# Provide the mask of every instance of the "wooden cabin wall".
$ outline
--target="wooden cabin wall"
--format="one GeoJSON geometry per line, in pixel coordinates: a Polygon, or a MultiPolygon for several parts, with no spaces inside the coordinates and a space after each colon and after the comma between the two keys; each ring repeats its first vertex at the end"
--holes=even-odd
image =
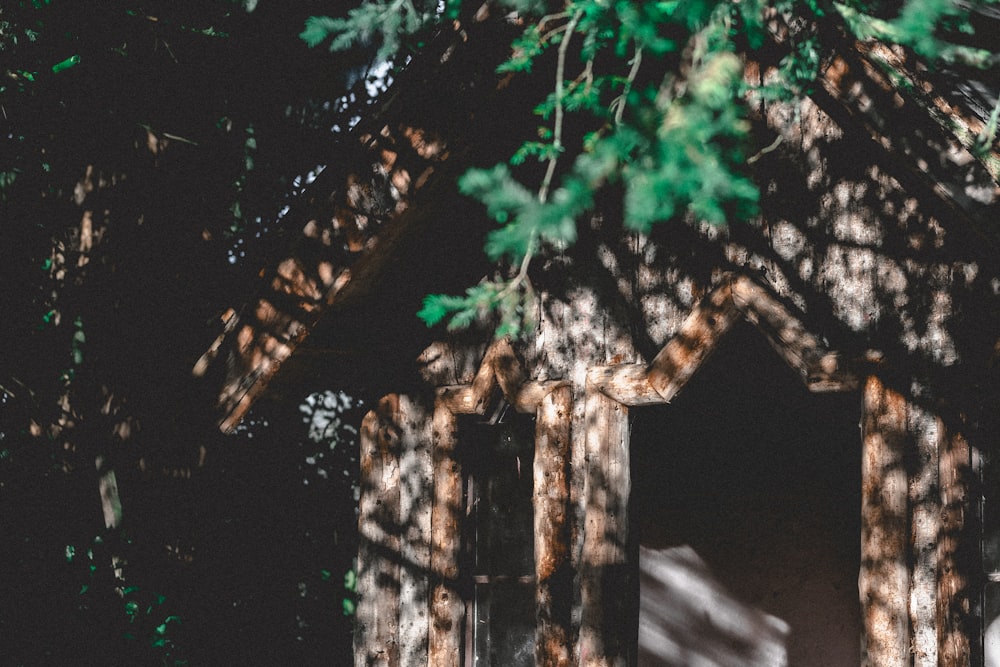
{"type": "MultiPolygon", "coordinates": [[[[544,409],[569,412],[569,432],[540,431],[539,442],[569,460],[564,481],[549,469],[569,496],[564,521],[550,496],[535,497],[539,533],[564,536],[568,543],[568,571],[575,573],[571,610],[565,610],[567,592],[539,585],[539,606],[552,605],[552,615],[539,619],[539,644],[556,639],[539,664],[627,664],[629,639],[620,634],[621,599],[631,585],[626,555],[629,493],[628,403],[611,399],[596,388],[595,377],[640,377],[682,327],[689,314],[728,274],[745,274],[774,293],[827,348],[837,350],[869,376],[863,387],[862,569],[859,575],[859,603],[865,611],[864,665],[970,665],[980,658],[978,594],[984,576],[978,553],[977,479],[992,434],[975,431],[996,403],[998,391],[994,346],[1000,336],[1000,270],[994,244],[979,224],[998,210],[975,159],[957,145],[926,140],[930,135],[904,122],[906,114],[862,61],[832,62],[826,87],[801,107],[759,104],[755,131],[774,149],[757,157],[751,168],[764,193],[759,218],[720,229],[682,220],[662,223],[648,237],[622,233],[610,206],[598,214],[569,253],[546,259],[533,278],[539,293],[536,330],[516,346],[530,382],[565,381],[564,396],[544,409]],[[962,167],[959,184],[940,182],[942,170],[926,161],[936,155],[962,167]],[[888,108],[896,115],[880,118],[871,110],[888,108]]],[[[457,665],[462,611],[457,586],[457,517],[461,496],[453,410],[403,397],[385,399],[366,420],[362,435],[361,549],[357,665],[457,665]]],[[[475,386],[486,344],[433,345],[420,360],[428,389],[446,385],[475,386]]],[[[543,549],[537,556],[539,582],[545,582],[549,559],[556,555],[543,549]]],[[[633,397],[636,404],[659,399],[648,386],[633,397]]]]}
{"type": "Polygon", "coordinates": [[[721,229],[680,220],[661,224],[648,237],[620,236],[605,229],[591,230],[566,259],[538,277],[541,292],[538,333],[522,350],[535,377],[571,379],[580,387],[588,366],[649,361],[677,330],[690,310],[730,271],[752,274],[806,315],[812,328],[828,338],[831,347],[858,352],[873,348],[896,356],[917,374],[976,361],[987,367],[998,320],[993,309],[997,269],[993,254],[962,210],[892,162],[878,145],[835,122],[821,107],[807,102],[797,115],[784,108],[768,108],[761,130],[784,138],[777,149],[761,157],[753,166],[766,189],[760,218],[721,229]],[[980,339],[955,318],[959,314],[972,320],[980,339]]]}
{"type": "MultiPolygon", "coordinates": [[[[650,363],[665,343],[678,332],[686,316],[727,272],[747,273],[780,296],[828,346],[877,371],[878,385],[864,392],[873,409],[864,440],[889,449],[873,449],[866,509],[871,536],[864,542],[870,570],[862,574],[862,601],[871,613],[866,648],[869,664],[964,665],[980,658],[977,592],[983,575],[969,544],[976,541],[976,462],[984,453],[968,443],[967,435],[995,407],[998,384],[993,350],[1000,333],[1000,262],[996,262],[996,231],[983,225],[998,212],[996,184],[969,151],[913,120],[916,110],[898,102],[866,61],[842,58],[832,62],[825,87],[798,109],[778,104],[758,106],[757,132],[776,149],[757,156],[752,169],[764,192],[759,218],[720,229],[681,220],[662,224],[648,237],[614,233],[615,217],[604,211],[567,256],[553,260],[538,278],[541,294],[537,335],[521,348],[533,377],[571,379],[574,397],[572,476],[574,565],[584,568],[590,528],[588,481],[611,475],[608,460],[590,458],[586,434],[592,426],[584,413],[587,370],[597,366],[650,363]],[[875,580],[886,606],[877,606],[872,587],[875,580]],[[886,559],[875,558],[873,550],[886,550],[886,559]],[[898,408],[874,409],[887,401],[898,408]]],[[[585,616],[581,622],[581,646],[587,646],[585,616]]],[[[982,434],[977,441],[986,447],[991,434],[982,434]]],[[[583,599],[578,616],[588,613],[583,599]]]]}
{"type": "Polygon", "coordinates": [[[440,511],[436,505],[433,485],[435,460],[432,455],[432,418],[425,402],[409,395],[391,395],[384,398],[364,418],[360,435],[361,491],[359,506],[358,600],[355,637],[355,666],[414,667],[428,665],[428,625],[432,559],[432,514],[440,511]]]}

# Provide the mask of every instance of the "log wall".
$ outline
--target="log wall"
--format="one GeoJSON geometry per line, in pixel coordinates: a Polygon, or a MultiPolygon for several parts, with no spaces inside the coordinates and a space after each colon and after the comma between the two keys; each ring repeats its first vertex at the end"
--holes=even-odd
{"type": "MultiPolygon", "coordinates": [[[[784,321],[781,335],[775,334],[775,313],[792,318],[773,298],[741,279],[725,283],[696,308],[658,357],[671,362],[593,367],[587,375],[581,420],[575,418],[574,388],[570,383],[529,381],[507,341],[494,344],[469,384],[439,388],[433,410],[409,396],[388,396],[363,420],[360,543],[357,665],[462,665],[467,626],[460,567],[463,513],[463,486],[457,414],[487,414],[501,397],[518,411],[536,413],[533,496],[535,539],[536,665],[625,666],[635,651],[631,599],[634,575],[629,558],[628,506],[630,493],[629,407],[662,403],[681,390],[737,318],[756,324],[770,344],[800,351],[805,336],[810,355],[778,353],[812,391],[853,391],[861,366],[845,364],[843,355],[828,351],[796,321],[784,321]],[[755,295],[734,301],[734,292],[755,295]],[[838,362],[824,371],[825,359],[838,362]]],[[[967,666],[976,653],[968,547],[973,452],[959,429],[951,428],[916,393],[878,375],[869,375],[862,389],[861,563],[858,582],[864,627],[860,664],[876,667],[967,666]]]]}
{"type": "Polygon", "coordinates": [[[399,600],[397,583],[399,579],[398,555],[400,548],[398,525],[399,517],[399,473],[398,464],[400,433],[398,425],[398,397],[390,396],[383,399],[375,410],[365,416],[360,434],[361,494],[359,501],[359,515],[358,600],[355,637],[355,667],[396,667],[399,663],[399,600]]]}

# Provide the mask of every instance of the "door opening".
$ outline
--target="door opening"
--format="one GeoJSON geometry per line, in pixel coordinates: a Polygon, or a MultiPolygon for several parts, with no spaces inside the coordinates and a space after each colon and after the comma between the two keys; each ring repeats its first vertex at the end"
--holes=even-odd
{"type": "Polygon", "coordinates": [[[462,574],[466,601],[464,665],[471,667],[525,667],[534,664],[535,648],[534,544],[532,495],[535,424],[533,417],[511,411],[503,421],[495,425],[481,423],[471,417],[464,418],[462,456],[465,481],[463,570],[462,574]]]}
{"type": "Polygon", "coordinates": [[[783,665],[818,667],[856,667],[862,626],[857,584],[860,559],[860,401],[857,394],[812,394],[749,324],[739,324],[728,335],[672,404],[633,410],[631,439],[632,492],[630,502],[632,554],[639,568],[637,621],[638,665],[783,665]]]}

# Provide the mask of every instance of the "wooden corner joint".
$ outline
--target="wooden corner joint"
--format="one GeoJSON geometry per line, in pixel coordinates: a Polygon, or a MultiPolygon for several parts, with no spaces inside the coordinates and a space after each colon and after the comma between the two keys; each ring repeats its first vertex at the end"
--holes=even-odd
{"type": "Polygon", "coordinates": [[[497,340],[488,348],[478,371],[471,384],[442,386],[437,389],[438,399],[455,414],[484,414],[497,398],[497,393],[519,413],[534,413],[548,394],[562,387],[569,386],[570,382],[561,380],[543,381],[528,380],[524,367],[507,338],[497,340]]]}

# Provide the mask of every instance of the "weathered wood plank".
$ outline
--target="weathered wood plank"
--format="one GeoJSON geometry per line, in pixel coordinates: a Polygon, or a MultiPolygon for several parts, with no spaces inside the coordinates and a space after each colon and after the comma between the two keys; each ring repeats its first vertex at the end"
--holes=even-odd
{"type": "Polygon", "coordinates": [[[668,403],[683,387],[713,350],[723,335],[742,315],[733,302],[731,284],[727,282],[716,289],[693,310],[677,332],[654,359],[648,370],[649,384],[668,403]]]}
{"type": "Polygon", "coordinates": [[[965,117],[960,105],[949,104],[930,86],[930,82],[885,45],[856,43],[833,57],[819,80],[825,93],[842,105],[845,112],[883,148],[905,158],[896,162],[941,196],[955,203],[961,212],[986,221],[976,209],[986,210],[981,197],[972,186],[993,184],[1000,173],[1000,156],[996,150],[977,149],[977,131],[983,128],[982,122],[965,117]]]}
{"type": "Polygon", "coordinates": [[[455,414],[443,402],[439,401],[435,405],[432,436],[433,488],[430,565],[431,571],[430,623],[428,649],[428,664],[437,667],[458,667],[461,653],[464,606],[458,587],[462,490],[462,471],[457,455],[457,422],[455,414]]]}
{"type": "Polygon", "coordinates": [[[494,361],[498,354],[501,341],[496,341],[488,348],[480,367],[471,385],[473,400],[473,413],[483,415],[491,404],[495,397],[495,393],[499,390],[500,386],[496,376],[494,361]]]}
{"type": "MultiPolygon", "coordinates": [[[[438,396],[451,411],[458,414],[484,414],[495,398],[498,390],[502,392],[505,398],[514,404],[527,377],[507,338],[493,342],[487,350],[471,384],[442,387],[438,391],[438,396]]],[[[534,411],[536,404],[528,411],[534,411]]]]}
{"type": "Polygon", "coordinates": [[[908,410],[908,430],[913,439],[914,451],[913,468],[909,476],[908,498],[911,518],[910,548],[912,564],[909,603],[910,621],[912,636],[913,667],[936,667],[938,663],[938,649],[936,612],[938,557],[937,542],[940,530],[941,507],[938,486],[939,449],[943,441],[940,426],[935,416],[911,403],[908,410]]]}
{"type": "Polygon", "coordinates": [[[585,408],[587,471],[585,486],[585,523],[580,567],[581,619],[578,648],[578,664],[587,667],[623,667],[627,664],[632,640],[628,628],[629,567],[627,553],[628,524],[627,509],[630,487],[628,408],[591,387],[587,391],[585,408]]]}
{"type": "Polygon", "coordinates": [[[399,583],[398,553],[400,548],[398,528],[399,516],[399,483],[398,452],[400,433],[394,418],[398,411],[398,396],[387,396],[381,400],[377,408],[363,418],[360,439],[361,492],[359,502],[358,602],[354,640],[356,667],[396,667],[399,663],[398,629],[399,583]]]}
{"type": "Polygon", "coordinates": [[[637,406],[666,403],[664,399],[653,387],[648,378],[647,367],[641,364],[624,364],[620,365],[595,367],[588,370],[587,377],[587,384],[611,399],[628,406],[637,406]]]}
{"type": "Polygon", "coordinates": [[[574,660],[579,664],[580,656],[578,639],[582,613],[581,602],[581,577],[586,514],[587,440],[588,436],[586,407],[584,397],[580,395],[577,388],[573,387],[573,407],[571,419],[571,433],[569,483],[570,525],[569,530],[571,566],[576,574],[574,581],[574,606],[572,614],[574,630],[574,637],[577,641],[573,651],[574,660]]]}
{"type": "Polygon", "coordinates": [[[494,344],[491,362],[497,381],[504,396],[509,402],[513,404],[518,393],[527,379],[525,370],[507,338],[497,340],[494,344]]]}
{"type": "Polygon", "coordinates": [[[434,341],[423,350],[416,360],[419,375],[428,387],[470,384],[481,364],[483,353],[486,347],[456,342],[434,341]]]}
{"type": "Polygon", "coordinates": [[[450,411],[456,414],[476,414],[476,397],[471,385],[454,385],[452,386],[440,387],[437,391],[437,405],[450,411]]]}
{"type": "MultiPolygon", "coordinates": [[[[545,396],[559,387],[570,385],[567,381],[553,380],[540,382],[532,381],[523,384],[513,397],[512,405],[518,413],[534,413],[545,396]]],[[[443,405],[456,414],[482,414],[477,412],[477,399],[473,387],[469,385],[458,385],[438,388],[438,401],[443,405]]]]}
{"type": "Polygon", "coordinates": [[[838,391],[850,391],[858,388],[858,380],[846,360],[836,353],[828,350],[784,305],[765,289],[745,276],[740,276],[732,282],[732,294],[734,303],[748,321],[755,325],[765,336],[771,346],[788,365],[799,374],[806,386],[813,392],[838,391]]]}
{"type": "Polygon", "coordinates": [[[563,386],[545,396],[537,410],[536,433],[533,473],[534,549],[536,589],[536,631],[535,664],[540,667],[567,667],[571,659],[571,616],[573,597],[573,573],[569,556],[569,467],[572,400],[571,387],[563,386]]]}
{"type": "Polygon", "coordinates": [[[871,375],[866,382],[863,398],[862,439],[862,509],[861,562],[859,578],[859,591],[862,608],[864,631],[861,663],[867,667],[899,667],[910,664],[910,647],[908,601],[909,586],[907,505],[908,487],[904,458],[906,443],[906,401],[900,394],[885,386],[879,378],[871,375]]]}
{"type": "Polygon", "coordinates": [[[979,145],[986,129],[985,123],[962,105],[949,103],[942,92],[934,89],[926,71],[914,67],[902,57],[902,51],[874,41],[860,41],[855,45],[866,65],[866,71],[872,79],[883,78],[890,72],[895,81],[891,86],[897,91],[901,90],[918,105],[946,136],[953,136],[968,155],[977,157],[994,180],[1000,181],[1000,150],[996,150],[996,144],[986,147],[979,145]]]}
{"type": "Polygon", "coordinates": [[[556,380],[551,381],[531,382],[524,383],[513,399],[513,407],[520,413],[532,413],[536,412],[544,399],[551,393],[559,389],[572,387],[568,381],[556,380]]]}
{"type": "Polygon", "coordinates": [[[872,156],[877,164],[885,165],[896,184],[890,186],[918,197],[921,209],[939,220],[949,220],[952,247],[962,246],[970,256],[986,257],[995,234],[994,217],[989,213],[996,202],[996,175],[1000,166],[1000,155],[967,150],[977,140],[968,133],[970,127],[959,119],[962,105],[944,104],[940,106],[933,100],[945,101],[925,80],[935,77],[913,76],[915,68],[905,65],[903,70],[892,71],[906,59],[888,58],[886,46],[845,43],[828,62],[819,78],[820,84],[809,97],[848,135],[860,141],[866,136],[885,151],[872,156]],[[951,108],[950,113],[940,113],[944,108],[951,108]]]}
{"type": "Polygon", "coordinates": [[[419,400],[404,395],[400,397],[398,422],[401,426],[399,465],[400,566],[399,581],[399,667],[427,667],[429,588],[433,466],[431,451],[432,422],[430,412],[419,400]]]}
{"type": "Polygon", "coordinates": [[[945,436],[939,459],[940,492],[942,509],[940,534],[938,541],[937,603],[938,659],[941,667],[963,667],[970,664],[971,650],[969,633],[970,601],[970,583],[967,568],[962,568],[962,549],[968,550],[970,541],[966,521],[970,508],[969,484],[972,477],[971,448],[962,433],[956,431],[945,436]]]}

